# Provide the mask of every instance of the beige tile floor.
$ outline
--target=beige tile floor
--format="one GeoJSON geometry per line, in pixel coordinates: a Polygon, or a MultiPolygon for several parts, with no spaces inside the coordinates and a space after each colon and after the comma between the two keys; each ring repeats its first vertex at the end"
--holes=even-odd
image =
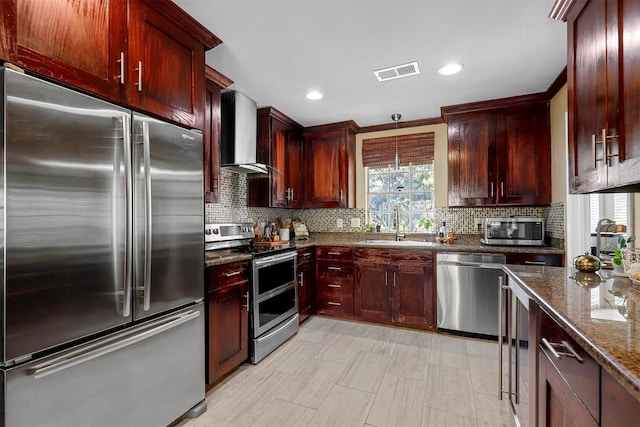
{"type": "Polygon", "coordinates": [[[319,317],[313,317],[302,326],[298,334],[256,366],[245,364],[206,395],[208,410],[197,419],[181,421],[178,427],[232,426],[514,426],[506,401],[497,400],[497,343],[319,317]]]}

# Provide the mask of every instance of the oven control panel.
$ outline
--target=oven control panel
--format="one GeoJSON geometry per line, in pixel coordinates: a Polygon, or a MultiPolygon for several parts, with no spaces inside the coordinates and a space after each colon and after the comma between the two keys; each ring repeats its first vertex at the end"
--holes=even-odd
{"type": "Polygon", "coordinates": [[[205,224],[204,234],[205,236],[205,242],[217,242],[233,240],[251,239],[255,237],[253,226],[251,223],[227,223],[225,224],[205,224]]]}

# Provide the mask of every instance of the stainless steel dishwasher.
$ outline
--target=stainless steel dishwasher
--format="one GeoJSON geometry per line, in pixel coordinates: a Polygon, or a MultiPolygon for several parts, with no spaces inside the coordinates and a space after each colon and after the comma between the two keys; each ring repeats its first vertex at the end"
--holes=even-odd
{"type": "Polygon", "coordinates": [[[498,334],[498,297],[500,292],[499,277],[504,277],[504,273],[501,268],[505,261],[505,254],[481,253],[453,253],[439,252],[437,256],[437,322],[439,330],[473,336],[496,339],[498,334]]]}

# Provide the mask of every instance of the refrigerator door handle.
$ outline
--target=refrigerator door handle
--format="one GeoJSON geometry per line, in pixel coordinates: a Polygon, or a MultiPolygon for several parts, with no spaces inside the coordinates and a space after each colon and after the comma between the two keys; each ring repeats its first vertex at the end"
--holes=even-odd
{"type": "Polygon", "coordinates": [[[27,370],[27,374],[30,375],[36,380],[81,364],[134,344],[147,339],[199,317],[200,311],[190,311],[157,321],[141,332],[103,345],[100,345],[50,361],[42,365],[39,365],[27,370]]]}
{"type": "Polygon", "coordinates": [[[124,288],[123,317],[129,317],[131,309],[132,285],[132,264],[133,260],[132,249],[133,223],[132,204],[131,202],[132,198],[133,179],[132,174],[132,153],[131,138],[130,117],[126,115],[122,117],[123,139],[124,147],[123,147],[125,159],[124,163],[125,177],[125,210],[126,222],[124,252],[124,288]]]}
{"type": "Polygon", "coordinates": [[[143,305],[143,310],[147,312],[150,308],[151,268],[152,234],[152,211],[151,188],[151,170],[150,147],[149,122],[143,121],[143,151],[144,163],[145,185],[145,239],[144,262],[144,276],[143,305]]]}

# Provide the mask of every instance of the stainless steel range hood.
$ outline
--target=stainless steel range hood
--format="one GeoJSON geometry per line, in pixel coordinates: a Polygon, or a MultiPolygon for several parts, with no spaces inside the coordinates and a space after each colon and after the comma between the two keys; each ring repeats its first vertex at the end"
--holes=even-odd
{"type": "Polygon", "coordinates": [[[228,91],[221,94],[221,166],[227,170],[238,173],[267,173],[267,166],[257,162],[257,108],[256,103],[245,95],[237,91],[228,91]]]}

